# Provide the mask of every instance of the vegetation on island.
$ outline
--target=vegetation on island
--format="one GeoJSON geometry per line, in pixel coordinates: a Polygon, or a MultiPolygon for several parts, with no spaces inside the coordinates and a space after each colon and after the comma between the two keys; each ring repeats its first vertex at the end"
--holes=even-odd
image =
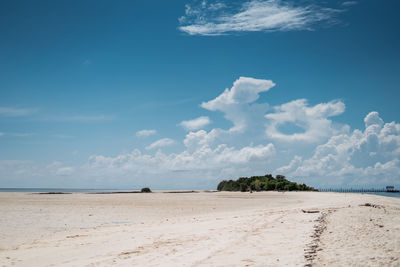
{"type": "Polygon", "coordinates": [[[151,193],[152,192],[150,188],[146,187],[141,189],[141,193],[151,193]]]}
{"type": "Polygon", "coordinates": [[[217,191],[239,191],[243,192],[250,191],[271,191],[275,190],[284,191],[317,191],[312,187],[310,187],[304,184],[299,184],[292,182],[288,180],[282,175],[276,175],[275,179],[271,174],[270,174],[262,176],[253,176],[249,178],[245,177],[241,177],[236,180],[224,180],[219,183],[217,187],[217,191]]]}

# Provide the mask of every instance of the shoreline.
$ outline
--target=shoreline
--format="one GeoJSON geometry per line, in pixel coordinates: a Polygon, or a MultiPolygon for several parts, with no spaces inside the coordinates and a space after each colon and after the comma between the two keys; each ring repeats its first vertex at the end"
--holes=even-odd
{"type": "Polygon", "coordinates": [[[84,266],[94,264],[102,266],[116,265],[169,266],[260,266],[265,265],[277,266],[286,265],[295,266],[311,264],[317,266],[325,264],[334,265],[358,265],[372,262],[376,265],[399,264],[400,238],[400,199],[367,194],[312,192],[257,192],[252,194],[236,192],[193,192],[166,194],[157,191],[153,194],[66,194],[44,195],[25,193],[0,193],[0,212],[5,215],[0,220],[0,262],[4,262],[4,266],[24,266],[33,261],[39,266],[58,265],[75,265],[84,266]],[[367,203],[384,207],[362,206],[367,203]],[[346,236],[353,237],[342,240],[346,236]],[[303,211],[318,211],[310,213],[303,211]]]}
{"type": "MultiPolygon", "coordinates": [[[[0,194],[5,193],[23,193],[46,194],[129,194],[142,193],[140,189],[96,189],[74,188],[0,188],[0,194]]],[[[379,191],[375,192],[355,190],[353,191],[324,191],[326,190],[318,191],[298,191],[273,190],[269,191],[253,191],[252,193],[280,192],[308,192],[329,193],[352,194],[363,194],[383,196],[391,197],[400,198],[400,192],[394,191],[396,192],[379,191]]],[[[150,193],[214,193],[221,192],[244,193],[248,193],[250,192],[228,191],[222,191],[207,189],[182,189],[178,190],[170,189],[165,190],[163,189],[155,189],[150,193]]]]}
{"type": "MultiPolygon", "coordinates": [[[[112,194],[130,194],[147,193],[149,192],[143,192],[139,189],[93,189],[53,188],[0,188],[0,194],[5,193],[27,193],[44,195],[81,194],[105,194],[103,195],[112,194]]],[[[387,197],[394,198],[400,198],[400,192],[377,192],[361,191],[357,190],[353,191],[298,191],[277,191],[273,190],[271,191],[253,191],[252,193],[258,193],[279,192],[279,193],[286,192],[307,192],[330,193],[348,194],[365,195],[374,195],[387,197]]],[[[168,193],[172,194],[179,193],[187,194],[194,193],[216,193],[221,192],[244,193],[249,193],[251,192],[227,191],[223,191],[203,189],[191,189],[169,190],[164,190],[154,189],[150,193],[168,193]]]]}

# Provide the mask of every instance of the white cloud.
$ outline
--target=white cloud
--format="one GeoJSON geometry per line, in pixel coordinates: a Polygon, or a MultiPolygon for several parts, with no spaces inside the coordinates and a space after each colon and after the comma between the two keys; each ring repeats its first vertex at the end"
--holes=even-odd
{"type": "Polygon", "coordinates": [[[47,114],[49,115],[43,114],[36,114],[40,110],[36,108],[24,108],[4,107],[0,107],[0,117],[19,117],[35,115],[34,117],[30,118],[30,120],[40,121],[59,122],[102,122],[114,120],[115,118],[114,116],[106,115],[67,115],[47,114]]]}
{"type": "Polygon", "coordinates": [[[347,127],[334,126],[328,117],[336,116],[342,114],[345,109],[344,103],[340,101],[333,101],[316,105],[312,107],[309,107],[305,99],[300,99],[274,107],[275,112],[265,115],[265,117],[270,120],[266,130],[267,137],[277,140],[287,142],[295,142],[299,141],[310,142],[319,142],[339,132],[348,130],[347,127]],[[304,131],[304,132],[287,134],[283,133],[279,130],[279,127],[288,123],[292,124],[304,131]]]}
{"type": "Polygon", "coordinates": [[[4,136],[4,133],[0,132],[0,136],[4,136]]]}
{"type": "Polygon", "coordinates": [[[165,138],[158,140],[154,142],[145,148],[148,150],[155,149],[155,148],[159,148],[167,146],[170,146],[176,143],[175,142],[173,139],[168,138],[165,138]]]}
{"type": "Polygon", "coordinates": [[[157,132],[158,131],[151,129],[153,130],[142,129],[144,130],[137,131],[136,134],[137,137],[145,137],[156,134],[157,132]]]}
{"type": "Polygon", "coordinates": [[[32,114],[37,113],[38,110],[36,109],[27,109],[8,107],[0,107],[0,116],[9,117],[16,117],[32,115],[32,114]]]}
{"type": "Polygon", "coordinates": [[[278,172],[282,172],[289,175],[304,177],[319,177],[321,183],[349,184],[362,185],[370,183],[377,184],[400,184],[398,176],[400,172],[400,124],[394,122],[388,123],[384,123],[377,112],[371,112],[365,118],[365,131],[356,130],[348,134],[341,134],[333,136],[325,143],[318,146],[311,157],[303,160],[301,157],[297,156],[287,165],[277,169],[278,172]]]}
{"type": "Polygon", "coordinates": [[[352,6],[358,4],[358,2],[356,1],[346,1],[344,2],[340,5],[347,7],[352,6]]]}
{"type": "Polygon", "coordinates": [[[251,103],[255,101],[259,98],[259,93],[268,91],[268,90],[276,85],[270,80],[257,79],[246,77],[241,77],[235,81],[231,89],[226,88],[224,92],[216,98],[207,102],[202,103],[201,106],[206,109],[213,111],[219,110],[224,112],[229,106],[236,105],[246,103],[251,103]]]}
{"type": "Polygon", "coordinates": [[[212,3],[208,6],[208,10],[212,11],[216,11],[227,7],[226,4],[225,4],[221,2],[215,2],[217,3],[212,3]]]}
{"type": "Polygon", "coordinates": [[[35,133],[13,133],[9,135],[11,135],[17,137],[27,137],[35,135],[35,133]]]}
{"type": "Polygon", "coordinates": [[[57,168],[56,174],[60,176],[67,176],[72,174],[73,172],[74,174],[75,169],[72,167],[62,167],[58,169],[57,168]]]}
{"type": "Polygon", "coordinates": [[[195,119],[181,122],[180,125],[187,130],[197,130],[202,128],[205,126],[206,126],[211,123],[210,118],[206,116],[202,116],[195,119]]]}
{"type": "Polygon", "coordinates": [[[384,123],[384,121],[379,117],[379,113],[377,112],[370,112],[364,119],[365,127],[370,127],[368,126],[376,125],[380,127],[382,127],[384,123]]]}
{"type": "Polygon", "coordinates": [[[247,164],[266,160],[272,157],[276,153],[273,144],[246,147],[239,149],[222,144],[213,149],[208,146],[204,146],[193,152],[184,151],[180,153],[165,154],[159,151],[154,155],[142,154],[140,150],[135,150],[127,154],[122,154],[115,157],[91,156],[89,160],[89,165],[93,167],[98,168],[125,170],[134,170],[142,172],[154,172],[161,173],[169,171],[211,169],[217,169],[231,167],[231,164],[247,164]]]}
{"type": "Polygon", "coordinates": [[[94,185],[94,179],[90,180],[82,174],[83,172],[83,167],[78,167],[66,166],[60,162],[54,162],[46,166],[42,166],[36,162],[28,160],[0,160],[0,187],[31,187],[54,188],[72,188],[83,187],[88,188],[94,185]],[[83,186],[82,182],[87,182],[83,186]]]}
{"type": "Polygon", "coordinates": [[[276,85],[271,80],[267,80],[244,77],[241,77],[234,82],[231,89],[226,88],[224,92],[214,99],[207,102],[202,102],[201,107],[211,111],[221,111],[225,114],[225,118],[232,122],[235,125],[229,130],[234,131],[242,131],[249,126],[250,123],[257,121],[262,120],[263,113],[267,110],[268,105],[264,104],[253,104],[258,99],[261,92],[266,92],[276,85]]]}
{"type": "Polygon", "coordinates": [[[229,7],[220,2],[209,4],[203,2],[198,6],[186,5],[185,15],[178,20],[182,26],[178,29],[191,35],[220,35],[235,32],[274,31],[312,30],[314,24],[326,21],[330,22],[333,21],[333,15],[337,10],[326,8],[322,8],[315,5],[302,6],[289,3],[288,1],[274,0],[250,0],[242,5],[239,9],[235,10],[233,6],[229,7]]]}
{"type": "Polygon", "coordinates": [[[186,136],[184,140],[184,145],[188,148],[196,148],[201,147],[205,145],[211,146],[217,137],[219,135],[224,131],[219,129],[218,129],[214,129],[207,133],[205,130],[200,130],[196,132],[189,132],[186,136]]]}
{"type": "Polygon", "coordinates": [[[45,167],[46,172],[47,170],[47,175],[54,176],[69,176],[73,174],[76,170],[76,168],[71,166],[65,166],[62,162],[56,161],[53,162],[45,167]]]}

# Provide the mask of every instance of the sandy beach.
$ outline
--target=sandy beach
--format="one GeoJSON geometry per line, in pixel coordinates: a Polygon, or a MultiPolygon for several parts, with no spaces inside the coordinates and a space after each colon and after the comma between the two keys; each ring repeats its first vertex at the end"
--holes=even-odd
{"type": "Polygon", "coordinates": [[[0,266],[214,266],[400,266],[400,199],[370,195],[308,192],[259,192],[255,193],[223,192],[173,193],[158,192],[149,194],[75,194],[44,195],[28,193],[0,193],[0,266]]]}

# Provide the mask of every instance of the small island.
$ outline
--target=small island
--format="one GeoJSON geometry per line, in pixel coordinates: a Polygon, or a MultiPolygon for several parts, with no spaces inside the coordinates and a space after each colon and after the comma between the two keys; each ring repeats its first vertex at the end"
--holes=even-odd
{"type": "Polygon", "coordinates": [[[147,187],[141,189],[141,193],[152,193],[151,189],[147,187]]]}
{"type": "Polygon", "coordinates": [[[271,174],[267,174],[263,176],[241,177],[236,180],[224,180],[219,183],[217,187],[217,191],[239,191],[243,192],[250,191],[280,191],[318,191],[311,187],[304,184],[300,184],[288,180],[282,175],[278,175],[274,178],[271,174]]]}

